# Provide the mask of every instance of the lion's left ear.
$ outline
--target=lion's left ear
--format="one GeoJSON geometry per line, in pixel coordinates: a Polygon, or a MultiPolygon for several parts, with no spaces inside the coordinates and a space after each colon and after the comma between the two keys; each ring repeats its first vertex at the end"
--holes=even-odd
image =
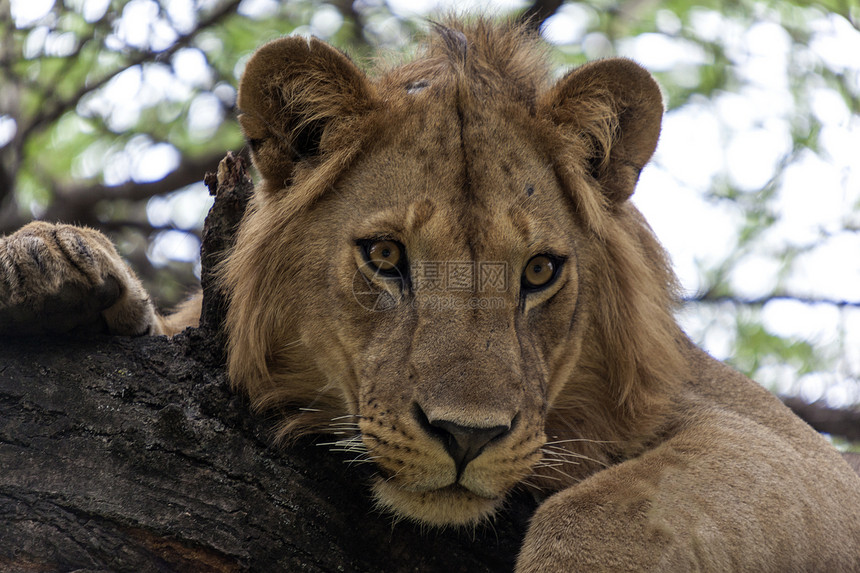
{"type": "Polygon", "coordinates": [[[585,137],[589,151],[588,166],[591,174],[598,182],[607,198],[615,204],[625,201],[633,192],[641,170],[652,156],[658,141],[663,111],[662,95],[656,82],[649,72],[630,60],[618,58],[592,62],[574,70],[558,81],[556,85],[545,93],[539,103],[540,110],[572,138],[585,137]]]}
{"type": "Polygon", "coordinates": [[[264,180],[276,190],[289,185],[296,165],[301,161],[322,155],[327,151],[322,146],[326,132],[332,123],[346,124],[373,107],[372,87],[365,76],[346,55],[318,39],[293,36],[272,41],[258,49],[247,64],[240,83],[237,103],[241,113],[239,121],[251,150],[254,163],[264,180]]]}

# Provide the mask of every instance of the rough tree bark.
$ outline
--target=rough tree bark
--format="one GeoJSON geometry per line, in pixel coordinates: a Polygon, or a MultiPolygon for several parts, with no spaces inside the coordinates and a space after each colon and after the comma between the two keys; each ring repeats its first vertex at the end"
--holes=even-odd
{"type": "Polygon", "coordinates": [[[477,572],[511,570],[533,502],[524,495],[513,497],[506,512],[489,525],[466,531],[425,531],[376,512],[366,494],[370,469],[320,443],[331,439],[305,440],[291,447],[275,448],[269,440],[271,420],[252,414],[241,397],[231,391],[222,366],[223,356],[218,331],[225,304],[210,280],[212,265],[229,244],[251,186],[240,160],[229,157],[219,167],[220,188],[204,234],[203,254],[205,307],[201,329],[190,329],[171,340],[162,337],[126,338],[122,337],[0,340],[0,571],[135,571],[477,572]]]}

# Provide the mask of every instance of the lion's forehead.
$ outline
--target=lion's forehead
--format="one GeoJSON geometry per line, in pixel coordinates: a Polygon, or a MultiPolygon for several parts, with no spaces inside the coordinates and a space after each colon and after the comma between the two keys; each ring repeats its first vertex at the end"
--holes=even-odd
{"type": "Polygon", "coordinates": [[[432,242],[445,243],[449,256],[476,258],[501,257],[514,243],[526,250],[540,249],[547,241],[563,239],[569,222],[569,201],[558,182],[553,166],[522,122],[514,125],[498,111],[488,110],[481,114],[462,114],[454,101],[437,101],[430,98],[388,117],[378,136],[329,195],[330,200],[340,203],[352,220],[360,221],[356,234],[368,236],[390,234],[415,238],[417,244],[432,242]]]}

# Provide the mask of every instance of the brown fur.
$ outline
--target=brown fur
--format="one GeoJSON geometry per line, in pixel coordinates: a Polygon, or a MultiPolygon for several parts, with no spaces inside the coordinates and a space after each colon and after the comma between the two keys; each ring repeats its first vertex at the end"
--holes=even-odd
{"type": "Polygon", "coordinates": [[[51,224],[37,221],[27,225],[8,237],[0,237],[0,335],[59,333],[71,331],[90,332],[107,332],[120,335],[166,334],[171,336],[189,326],[197,326],[202,298],[196,296],[180,306],[175,313],[167,316],[159,315],[139,280],[106,237],[93,229],[62,224],[51,224]]]}
{"type": "Polygon", "coordinates": [[[157,334],[157,317],[154,307],[139,281],[108,239],[98,232],[87,228],[32,222],[12,235],[0,238],[0,334],[34,334],[42,332],[61,332],[74,328],[108,331],[125,335],[157,334]]]}
{"type": "Polygon", "coordinates": [[[629,198],[657,143],[662,113],[661,93],[649,74],[629,60],[594,61],[551,83],[542,47],[522,28],[479,21],[436,26],[421,58],[365,76],[347,57],[316,39],[285,38],[263,46],[248,63],[239,91],[240,120],[262,178],[221,276],[230,296],[228,320],[230,379],[261,408],[278,407],[284,412],[283,436],[319,431],[345,434],[339,445],[378,467],[374,491],[380,506],[400,516],[435,525],[476,523],[495,512],[511,489],[520,485],[545,498],[533,519],[517,565],[519,573],[605,570],[734,571],[860,571],[860,479],[826,442],[764,390],[695,347],[673,320],[677,284],[664,251],[629,198]],[[503,263],[506,289],[459,284],[435,291],[420,270],[439,264],[503,263]],[[364,245],[376,240],[397,241],[408,260],[404,280],[380,277],[369,269],[364,245]],[[531,257],[549,254],[562,269],[545,290],[527,291],[521,278],[531,257]],[[469,462],[456,465],[453,433],[493,435],[469,462]]]}

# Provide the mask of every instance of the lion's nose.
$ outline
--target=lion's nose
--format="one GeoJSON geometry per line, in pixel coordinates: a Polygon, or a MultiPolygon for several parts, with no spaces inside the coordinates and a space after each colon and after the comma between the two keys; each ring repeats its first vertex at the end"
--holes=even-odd
{"type": "Polygon", "coordinates": [[[486,445],[509,432],[511,425],[500,425],[489,427],[466,426],[443,419],[430,420],[416,403],[415,415],[421,425],[427,432],[440,440],[456,465],[458,479],[467,465],[481,454],[486,445]]]}
{"type": "Polygon", "coordinates": [[[496,426],[484,428],[480,427],[463,426],[446,420],[434,420],[429,423],[435,430],[435,434],[442,439],[445,448],[456,464],[458,479],[469,462],[478,457],[488,443],[509,431],[509,426],[496,426]]]}

